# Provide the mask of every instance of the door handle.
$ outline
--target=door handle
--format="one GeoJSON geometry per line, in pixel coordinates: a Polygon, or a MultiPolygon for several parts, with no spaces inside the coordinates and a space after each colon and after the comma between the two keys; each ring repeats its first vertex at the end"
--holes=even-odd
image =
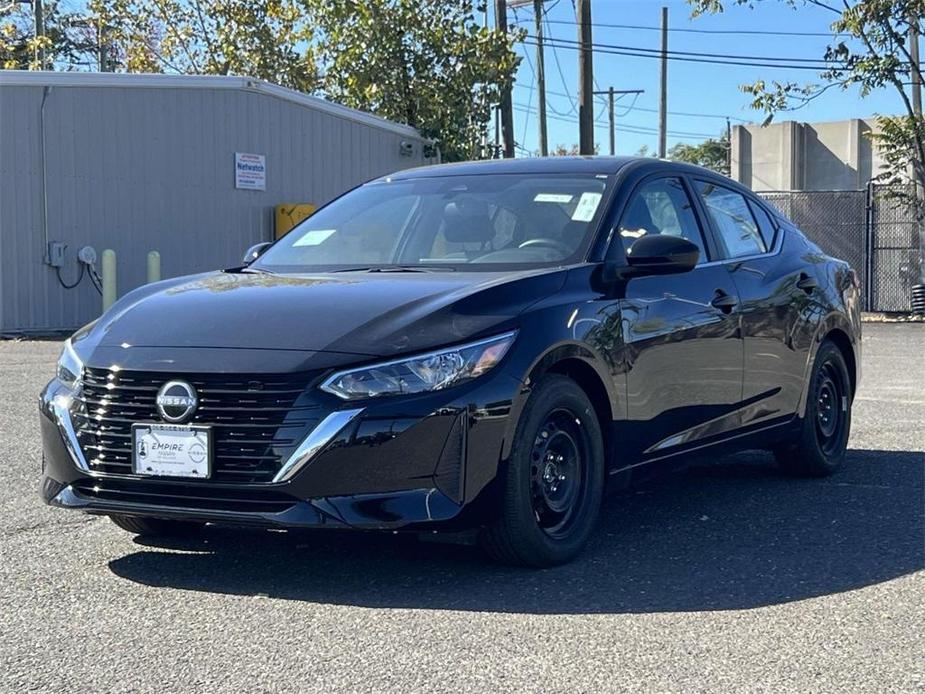
{"type": "Polygon", "coordinates": [[[719,309],[726,314],[730,313],[734,307],[739,303],[735,296],[729,294],[718,288],[711,302],[712,306],[719,309]]]}
{"type": "Polygon", "coordinates": [[[808,294],[811,294],[813,290],[818,287],[818,283],[816,279],[804,273],[800,273],[800,278],[797,283],[796,286],[808,294]]]}

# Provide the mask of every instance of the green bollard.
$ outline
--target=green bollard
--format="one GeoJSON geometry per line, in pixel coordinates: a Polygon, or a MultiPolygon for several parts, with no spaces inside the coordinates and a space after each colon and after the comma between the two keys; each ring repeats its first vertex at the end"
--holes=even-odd
{"type": "Polygon", "coordinates": [[[104,312],[116,301],[117,295],[116,256],[115,252],[111,249],[107,249],[102,252],[102,307],[104,312]]]}
{"type": "Polygon", "coordinates": [[[160,281],[161,277],[161,266],[160,255],[158,251],[150,251],[147,255],[147,283],[152,283],[160,281]]]}

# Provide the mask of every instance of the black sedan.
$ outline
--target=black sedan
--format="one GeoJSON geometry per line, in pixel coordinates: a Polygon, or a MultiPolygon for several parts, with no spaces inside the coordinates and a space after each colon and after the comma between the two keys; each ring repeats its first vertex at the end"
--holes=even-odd
{"type": "Polygon", "coordinates": [[[845,263],[827,256],[776,210],[737,183],[700,168],[645,158],[553,158],[436,166],[397,173],[360,186],[328,204],[279,241],[250,249],[242,267],[147,285],[124,296],[102,317],[70,338],[40,402],[44,455],[42,495],[53,506],[109,515],[123,529],[142,534],[192,533],[207,523],[447,532],[475,528],[490,555],[507,562],[544,567],[572,559],[590,537],[607,483],[621,484],[642,468],[732,449],[769,448],[788,474],[826,476],[843,465],[860,362],[858,275],[845,263]]]}

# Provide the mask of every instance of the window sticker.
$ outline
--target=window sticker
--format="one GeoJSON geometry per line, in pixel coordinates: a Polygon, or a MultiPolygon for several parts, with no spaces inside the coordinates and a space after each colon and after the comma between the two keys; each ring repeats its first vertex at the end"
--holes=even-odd
{"type": "Polygon", "coordinates": [[[567,194],[544,193],[539,193],[534,197],[534,202],[542,202],[564,204],[570,203],[574,196],[567,194]]]}
{"type": "Polygon", "coordinates": [[[337,231],[336,229],[323,229],[321,230],[311,230],[305,233],[303,236],[293,243],[293,247],[314,246],[318,245],[322,243],[337,231]]]}
{"type": "Polygon", "coordinates": [[[592,192],[584,192],[581,196],[571,217],[573,221],[589,222],[593,218],[602,197],[602,193],[592,192]]]}

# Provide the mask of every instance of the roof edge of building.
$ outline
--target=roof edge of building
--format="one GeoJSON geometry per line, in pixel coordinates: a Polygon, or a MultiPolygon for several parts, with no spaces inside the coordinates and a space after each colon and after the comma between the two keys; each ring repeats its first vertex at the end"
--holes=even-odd
{"type": "Polygon", "coordinates": [[[179,75],[140,73],[109,73],[0,70],[0,86],[101,87],[184,88],[239,90],[263,94],[328,113],[335,116],[427,142],[415,128],[314,96],[251,77],[212,75],[179,75]]]}

